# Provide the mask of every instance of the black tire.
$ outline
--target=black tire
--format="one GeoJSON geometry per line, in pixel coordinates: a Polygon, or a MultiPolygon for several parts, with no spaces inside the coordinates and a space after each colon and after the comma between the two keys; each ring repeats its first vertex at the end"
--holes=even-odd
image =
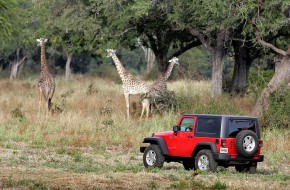
{"type": "Polygon", "coordinates": [[[199,151],[195,159],[195,169],[198,169],[204,171],[210,171],[215,172],[217,169],[218,164],[217,163],[213,158],[213,156],[211,150],[203,150],[199,151]]]}
{"type": "Polygon", "coordinates": [[[151,167],[155,167],[162,168],[165,160],[161,150],[159,146],[154,144],[152,144],[146,148],[143,155],[143,161],[144,165],[146,168],[151,167]]]}
{"type": "Polygon", "coordinates": [[[235,167],[236,171],[243,173],[249,173],[251,174],[256,173],[257,167],[257,163],[250,163],[252,164],[240,165],[236,165],[235,167]]]}
{"type": "Polygon", "coordinates": [[[257,152],[258,146],[258,138],[255,132],[254,132],[250,130],[244,130],[242,131],[241,131],[237,134],[236,139],[235,146],[237,151],[240,156],[247,157],[251,157],[257,152]]]}
{"type": "Polygon", "coordinates": [[[194,170],[195,168],[195,162],[193,161],[183,161],[183,163],[184,169],[189,170],[194,170]]]}

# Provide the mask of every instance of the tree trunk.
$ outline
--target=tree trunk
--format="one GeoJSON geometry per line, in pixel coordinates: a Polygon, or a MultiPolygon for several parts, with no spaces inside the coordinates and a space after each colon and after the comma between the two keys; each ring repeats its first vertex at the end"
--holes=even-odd
{"type": "Polygon", "coordinates": [[[247,45],[243,45],[243,42],[239,41],[233,41],[233,46],[235,54],[234,57],[235,61],[234,70],[232,78],[230,93],[233,95],[239,94],[241,95],[245,93],[247,84],[249,69],[250,69],[251,61],[250,57],[249,50],[246,46],[247,45]]]}
{"type": "Polygon", "coordinates": [[[14,63],[17,61],[13,61],[11,65],[11,66],[10,80],[13,80],[17,78],[17,75],[18,67],[17,63],[14,63]]]}
{"type": "Polygon", "coordinates": [[[141,45],[142,50],[143,48],[144,53],[147,66],[146,68],[146,72],[147,74],[150,73],[153,68],[153,64],[155,60],[155,56],[154,53],[151,48],[147,48],[141,45]]]}
{"type": "Polygon", "coordinates": [[[265,112],[267,112],[269,105],[269,101],[270,95],[278,89],[280,85],[284,83],[287,84],[290,82],[290,59],[288,55],[287,55],[283,57],[281,61],[276,63],[275,66],[275,74],[267,85],[262,92],[256,103],[252,112],[253,115],[260,117],[262,117],[265,112]]]}
{"type": "Polygon", "coordinates": [[[150,73],[153,68],[153,64],[155,60],[155,56],[153,51],[149,48],[147,48],[147,54],[146,59],[147,65],[146,72],[147,74],[150,73]]]}
{"type": "Polygon", "coordinates": [[[72,60],[73,53],[70,53],[66,52],[67,58],[66,65],[65,74],[65,78],[66,80],[70,79],[72,74],[71,71],[70,65],[72,60]]]}
{"type": "Polygon", "coordinates": [[[21,71],[19,71],[19,67],[25,63],[26,57],[27,56],[23,57],[20,61],[18,57],[16,60],[17,61],[13,61],[11,67],[10,80],[12,80],[16,79],[20,76],[21,72],[20,74],[21,71]]]}
{"type": "Polygon", "coordinates": [[[213,58],[212,62],[213,62],[212,76],[211,85],[211,95],[212,97],[219,96],[222,94],[222,81],[224,60],[225,56],[222,50],[216,49],[213,54],[213,58]]]}
{"type": "Polygon", "coordinates": [[[161,54],[157,54],[156,56],[156,60],[158,64],[158,69],[159,73],[163,74],[164,73],[165,73],[169,64],[169,63],[166,58],[165,56],[167,55],[164,55],[160,53],[161,54]]]}

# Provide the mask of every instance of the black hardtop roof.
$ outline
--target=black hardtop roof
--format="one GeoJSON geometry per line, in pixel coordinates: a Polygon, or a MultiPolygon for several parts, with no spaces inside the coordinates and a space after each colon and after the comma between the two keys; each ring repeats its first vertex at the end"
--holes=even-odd
{"type": "Polygon", "coordinates": [[[208,116],[214,117],[218,117],[233,118],[242,118],[247,119],[245,118],[257,119],[257,117],[252,116],[248,116],[232,115],[227,115],[211,114],[183,114],[183,116],[205,116],[209,117],[208,116]]]}

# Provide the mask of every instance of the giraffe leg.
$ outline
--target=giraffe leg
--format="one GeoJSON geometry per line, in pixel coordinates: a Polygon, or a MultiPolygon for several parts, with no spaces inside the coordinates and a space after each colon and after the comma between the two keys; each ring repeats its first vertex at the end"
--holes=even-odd
{"type": "Polygon", "coordinates": [[[142,102],[142,110],[141,115],[139,119],[142,119],[144,113],[145,107],[145,100],[146,100],[145,98],[142,102]]]}
{"type": "Polygon", "coordinates": [[[150,103],[148,99],[147,98],[148,101],[146,107],[146,118],[150,117],[149,116],[150,104],[150,103]]]}
{"type": "Polygon", "coordinates": [[[38,96],[38,111],[37,118],[39,118],[42,106],[42,91],[40,87],[39,89],[38,93],[39,91],[38,96]]]}
{"type": "Polygon", "coordinates": [[[146,111],[146,118],[148,118],[149,117],[150,103],[148,99],[144,99],[142,102],[142,110],[141,114],[140,119],[142,119],[145,109],[146,111]]]}
{"type": "Polygon", "coordinates": [[[50,101],[49,98],[46,102],[46,118],[48,118],[48,116],[50,109],[50,101]]]}
{"type": "Polygon", "coordinates": [[[127,93],[124,93],[125,97],[126,106],[127,112],[127,119],[130,119],[130,105],[128,104],[130,104],[129,100],[129,96],[131,96],[127,93]]]}

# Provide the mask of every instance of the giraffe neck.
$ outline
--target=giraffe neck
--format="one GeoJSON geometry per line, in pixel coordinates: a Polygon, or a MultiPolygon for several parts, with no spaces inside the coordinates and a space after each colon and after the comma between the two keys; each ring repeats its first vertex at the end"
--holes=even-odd
{"type": "Polygon", "coordinates": [[[172,71],[175,63],[173,62],[171,62],[168,67],[167,70],[163,75],[165,81],[167,81],[167,80],[171,74],[172,71]]]}
{"type": "Polygon", "coordinates": [[[123,80],[123,77],[124,79],[126,73],[127,73],[126,69],[125,69],[120,61],[116,55],[113,55],[112,58],[116,66],[118,72],[122,80],[123,80]]]}
{"type": "Polygon", "coordinates": [[[41,71],[48,71],[48,67],[46,63],[46,57],[45,50],[45,46],[44,43],[41,47],[41,71]]]}

